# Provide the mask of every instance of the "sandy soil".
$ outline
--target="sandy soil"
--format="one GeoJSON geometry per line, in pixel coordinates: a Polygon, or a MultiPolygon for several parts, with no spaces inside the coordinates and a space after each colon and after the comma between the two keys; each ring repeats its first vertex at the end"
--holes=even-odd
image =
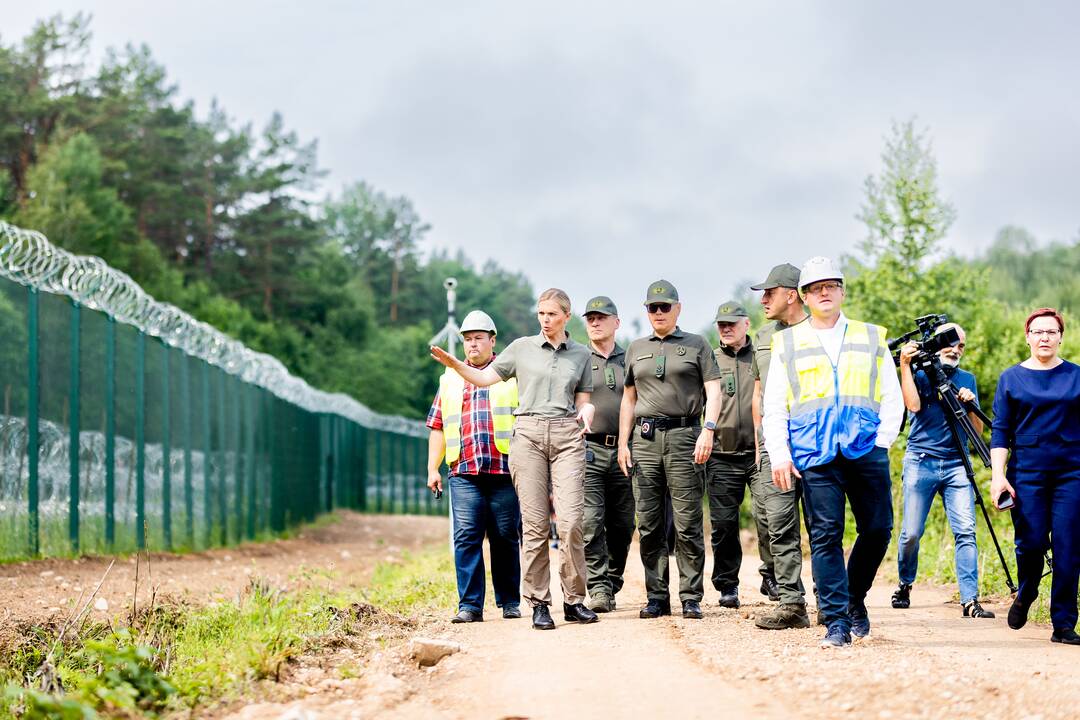
{"type": "Polygon", "coordinates": [[[98,557],[69,560],[46,560],[0,565],[0,629],[11,624],[60,619],[82,596],[81,608],[102,578],[106,577],[95,599],[104,600],[103,609],[91,610],[93,619],[102,620],[130,612],[133,596],[139,607],[146,607],[155,592],[158,599],[167,597],[198,604],[234,597],[248,585],[251,577],[259,577],[275,587],[289,588],[311,569],[336,570],[352,584],[366,583],[377,562],[400,559],[402,552],[446,540],[448,531],[445,518],[362,515],[342,510],[339,521],[303,530],[291,539],[178,555],[152,553],[139,558],[138,596],[134,594],[136,583],[136,556],[119,558],[106,576],[111,559],[98,557]]]}
{"type": "MultiPolygon", "coordinates": [[[[743,608],[738,611],[716,608],[716,592],[708,590],[705,620],[691,621],[676,617],[644,622],[636,617],[645,595],[640,564],[633,553],[627,585],[618,597],[619,610],[591,626],[566,625],[556,611],[556,632],[531,631],[528,619],[505,621],[491,606],[485,623],[465,626],[427,619],[388,638],[383,651],[361,655],[345,647],[302,659],[276,689],[261,688],[251,702],[213,710],[212,715],[244,720],[259,718],[559,718],[598,712],[612,717],[895,718],[1076,718],[1080,700],[1080,648],[1051,645],[1046,625],[1010,631],[1004,622],[1005,604],[987,604],[999,614],[995,620],[962,619],[951,588],[916,586],[911,610],[897,611],[887,605],[892,586],[881,580],[869,599],[873,634],[850,649],[826,651],[817,647],[823,628],[776,632],[756,630],[752,618],[770,605],[757,591],[756,560],[748,554],[743,565],[743,608]],[[406,655],[409,634],[448,639],[463,648],[431,669],[419,669],[406,655]]],[[[345,570],[362,580],[377,560],[394,559],[405,548],[446,541],[445,519],[349,515],[339,524],[313,530],[293,540],[177,558],[153,558],[155,581],[195,599],[228,596],[246,585],[245,567],[286,585],[302,566],[345,570]]],[[[106,564],[94,559],[77,563],[52,561],[0,568],[0,599],[10,616],[46,615],[78,585],[96,583],[106,564]]],[[[133,583],[133,562],[115,566],[106,585],[110,602],[123,603],[133,583]]]]}

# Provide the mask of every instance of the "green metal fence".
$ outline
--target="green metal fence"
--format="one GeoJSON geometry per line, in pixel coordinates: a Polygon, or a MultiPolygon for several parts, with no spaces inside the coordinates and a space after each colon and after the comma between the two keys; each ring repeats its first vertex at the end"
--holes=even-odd
{"type": "Polygon", "coordinates": [[[339,507],[375,512],[432,514],[445,511],[426,490],[426,432],[420,422],[378,415],[350,398],[316,391],[291,375],[275,359],[254,352],[170,306],[154,301],[127,277],[94,258],[76,257],[50,244],[42,235],[0,223],[0,559],[85,553],[193,549],[230,544],[275,533],[339,507]]]}

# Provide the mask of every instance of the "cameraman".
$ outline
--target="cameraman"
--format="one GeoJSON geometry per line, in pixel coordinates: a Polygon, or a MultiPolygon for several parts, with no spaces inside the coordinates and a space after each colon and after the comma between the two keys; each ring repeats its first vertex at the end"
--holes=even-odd
{"type": "MultiPolygon", "coordinates": [[[[958,450],[946,418],[947,408],[943,406],[931,381],[922,369],[912,372],[912,361],[922,352],[918,343],[908,342],[900,351],[901,388],[905,405],[912,414],[911,430],[903,463],[903,519],[898,551],[899,588],[892,594],[892,608],[909,608],[911,588],[917,573],[919,543],[925,529],[927,516],[935,495],[941,494],[948,520],[955,539],[956,572],[964,617],[993,618],[995,614],[982,608],[978,599],[978,555],[976,546],[974,493],[967,476],[961,452],[967,453],[966,441],[962,451],[958,450]]],[[[957,367],[965,350],[966,334],[956,323],[946,323],[936,328],[935,335],[954,328],[960,339],[958,344],[939,350],[937,358],[946,376],[956,388],[959,401],[979,404],[975,376],[957,367]]],[[[967,414],[978,432],[982,432],[982,423],[973,411],[967,414]]]]}

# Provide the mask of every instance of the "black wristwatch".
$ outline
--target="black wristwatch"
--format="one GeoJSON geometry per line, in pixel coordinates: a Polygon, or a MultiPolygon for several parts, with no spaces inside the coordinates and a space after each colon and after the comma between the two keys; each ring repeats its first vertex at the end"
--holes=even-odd
{"type": "Polygon", "coordinates": [[[707,421],[703,424],[705,429],[714,431],[718,425],[713,421],[707,421]]]}

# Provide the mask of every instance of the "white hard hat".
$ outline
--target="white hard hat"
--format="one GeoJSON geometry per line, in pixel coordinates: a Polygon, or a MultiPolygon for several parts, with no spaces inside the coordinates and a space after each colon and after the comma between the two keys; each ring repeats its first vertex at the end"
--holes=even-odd
{"type": "Polygon", "coordinates": [[[806,261],[801,270],[799,282],[800,289],[819,281],[826,280],[837,280],[842,282],[844,278],[843,274],[830,258],[820,256],[815,256],[806,261]]]}
{"type": "Polygon", "coordinates": [[[489,315],[482,311],[478,310],[473,310],[466,315],[461,324],[459,331],[462,336],[465,332],[476,331],[485,331],[493,334],[497,333],[495,324],[489,315]]]}

